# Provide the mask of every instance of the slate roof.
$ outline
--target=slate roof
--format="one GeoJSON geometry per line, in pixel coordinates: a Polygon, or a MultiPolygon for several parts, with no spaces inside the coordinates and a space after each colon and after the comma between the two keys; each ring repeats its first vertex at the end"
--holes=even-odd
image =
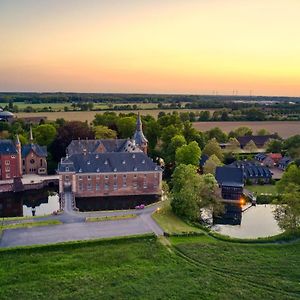
{"type": "Polygon", "coordinates": [[[69,171],[79,173],[103,173],[122,172],[120,173],[133,172],[162,171],[162,169],[150,159],[147,155],[142,152],[135,153],[123,152],[110,152],[112,153],[86,154],[74,154],[62,160],[59,164],[58,168],[58,172],[68,172],[69,167],[69,171]]]}
{"type": "Polygon", "coordinates": [[[235,167],[223,166],[221,167],[217,167],[216,170],[216,176],[215,176],[217,181],[220,186],[244,187],[243,173],[242,169],[235,167]]]}
{"type": "Polygon", "coordinates": [[[30,144],[22,146],[22,157],[26,157],[32,149],[35,153],[37,153],[35,154],[41,157],[47,157],[47,147],[45,146],[40,146],[36,144],[30,144]]]}
{"type": "Polygon", "coordinates": [[[143,132],[142,127],[142,123],[141,118],[139,112],[138,115],[136,125],[136,130],[134,134],[133,139],[137,145],[141,145],[147,143],[148,143],[148,141],[144,135],[143,132]]]}
{"type": "Polygon", "coordinates": [[[11,140],[0,140],[0,155],[10,154],[14,155],[17,154],[17,150],[15,145],[13,141],[11,140]]]}
{"type": "Polygon", "coordinates": [[[286,156],[284,157],[279,161],[279,165],[283,167],[287,167],[291,162],[293,162],[292,158],[286,156]]]}
{"type": "Polygon", "coordinates": [[[100,139],[98,140],[72,140],[72,141],[67,148],[67,151],[68,155],[79,154],[83,153],[85,149],[88,153],[96,153],[97,148],[101,145],[104,147],[106,152],[140,152],[141,150],[137,147],[135,145],[133,141],[129,139],[100,139]]]}
{"type": "Polygon", "coordinates": [[[243,172],[244,179],[257,179],[262,178],[267,179],[272,178],[272,174],[270,170],[267,167],[259,165],[254,162],[250,161],[236,161],[229,165],[229,167],[240,168],[243,172]]]}
{"type": "Polygon", "coordinates": [[[260,136],[247,136],[237,137],[237,139],[239,142],[242,148],[246,145],[252,140],[257,146],[262,146],[271,139],[277,139],[279,138],[275,135],[264,135],[260,136]]]}
{"type": "Polygon", "coordinates": [[[264,153],[259,153],[255,155],[255,159],[259,161],[263,161],[266,157],[267,159],[267,155],[264,153]]]}

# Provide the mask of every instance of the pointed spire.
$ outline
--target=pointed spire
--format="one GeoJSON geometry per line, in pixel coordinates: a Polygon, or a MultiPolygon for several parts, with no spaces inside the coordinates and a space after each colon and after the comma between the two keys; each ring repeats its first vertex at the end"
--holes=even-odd
{"type": "Polygon", "coordinates": [[[30,125],[30,143],[33,144],[33,135],[32,128],[30,125]]]}
{"type": "Polygon", "coordinates": [[[19,135],[17,133],[16,138],[16,144],[20,144],[19,135]]]}
{"type": "Polygon", "coordinates": [[[139,111],[138,113],[136,125],[136,130],[138,131],[142,131],[142,123],[140,113],[139,111]]]}

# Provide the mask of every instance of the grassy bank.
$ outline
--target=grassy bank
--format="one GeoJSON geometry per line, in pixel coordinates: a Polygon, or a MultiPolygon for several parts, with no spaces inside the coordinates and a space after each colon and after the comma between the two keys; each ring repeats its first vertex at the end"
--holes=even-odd
{"type": "Polygon", "coordinates": [[[166,233],[171,235],[174,234],[198,233],[202,233],[202,230],[196,227],[190,225],[186,223],[175,215],[172,211],[169,201],[165,201],[162,207],[158,210],[152,215],[153,218],[160,226],[166,233]]]}
{"type": "Polygon", "coordinates": [[[86,222],[94,222],[111,221],[122,220],[135,218],[138,216],[134,214],[129,214],[127,215],[121,215],[113,216],[95,217],[88,217],[86,218],[86,222]]]}
{"type": "Polygon", "coordinates": [[[59,245],[6,250],[0,250],[0,299],[7,299],[73,299],[239,299],[258,299],[263,297],[267,299],[297,299],[300,295],[299,279],[300,275],[300,244],[282,245],[246,245],[207,240],[207,236],[183,238],[170,238],[172,245],[169,250],[164,246],[153,236],[85,242],[70,243],[59,245]]]}
{"type": "Polygon", "coordinates": [[[57,225],[62,224],[62,222],[58,220],[46,220],[44,221],[38,221],[22,223],[10,224],[8,224],[0,226],[0,237],[2,233],[5,229],[6,229],[27,228],[41,226],[46,226],[57,225]]]}

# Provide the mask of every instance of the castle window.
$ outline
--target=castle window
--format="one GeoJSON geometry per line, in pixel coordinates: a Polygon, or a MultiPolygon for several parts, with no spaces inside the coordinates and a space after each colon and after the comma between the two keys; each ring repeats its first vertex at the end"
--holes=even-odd
{"type": "Polygon", "coordinates": [[[90,183],[88,183],[88,191],[91,191],[92,189],[92,184],[90,183]]]}
{"type": "Polygon", "coordinates": [[[67,181],[69,181],[69,176],[67,174],[65,177],[66,182],[67,181]]]}
{"type": "Polygon", "coordinates": [[[7,173],[6,176],[7,179],[10,178],[10,173],[7,173]]]}
{"type": "Polygon", "coordinates": [[[109,176],[108,178],[108,175],[105,175],[105,179],[108,180],[109,176]]]}
{"type": "Polygon", "coordinates": [[[78,176],[78,179],[81,180],[82,180],[82,176],[78,176]]]}
{"type": "Polygon", "coordinates": [[[108,184],[106,183],[105,182],[104,189],[106,190],[110,189],[109,188],[108,184]]]}
{"type": "Polygon", "coordinates": [[[98,183],[96,183],[96,190],[99,191],[100,189],[100,184],[98,183]]]}
{"type": "Polygon", "coordinates": [[[6,172],[10,172],[10,167],[8,166],[6,166],[5,169],[6,172]]]}
{"type": "Polygon", "coordinates": [[[15,159],[15,155],[12,155],[11,158],[14,159],[15,159]]]}
{"type": "Polygon", "coordinates": [[[10,161],[9,160],[5,160],[5,165],[10,165],[10,161]]]}
{"type": "Polygon", "coordinates": [[[114,190],[117,190],[117,182],[114,182],[114,190]]]}
{"type": "Polygon", "coordinates": [[[79,190],[82,191],[83,191],[83,184],[81,182],[79,185],[79,190]]]}
{"type": "Polygon", "coordinates": [[[65,170],[67,172],[69,172],[69,167],[66,167],[65,170]]]}
{"type": "Polygon", "coordinates": [[[91,176],[87,176],[87,179],[90,180],[91,180],[91,176]]]}
{"type": "Polygon", "coordinates": [[[43,161],[44,160],[40,159],[40,164],[41,168],[43,165],[43,161]]]}
{"type": "Polygon", "coordinates": [[[34,159],[30,159],[30,163],[33,164],[35,163],[35,160],[34,159]]]}

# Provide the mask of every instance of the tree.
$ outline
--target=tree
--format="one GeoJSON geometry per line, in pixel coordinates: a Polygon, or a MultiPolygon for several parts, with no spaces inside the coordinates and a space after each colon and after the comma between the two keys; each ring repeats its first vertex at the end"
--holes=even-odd
{"type": "MultiPolygon", "coordinates": [[[[145,123],[144,127],[144,131],[145,135],[147,138],[149,143],[148,144],[150,150],[155,148],[157,144],[159,138],[161,134],[161,128],[157,121],[155,120],[149,120],[149,121],[145,123]]],[[[144,124],[144,120],[143,123],[144,124]]]]}
{"type": "Polygon", "coordinates": [[[199,160],[201,155],[201,150],[197,143],[198,142],[193,141],[187,145],[184,145],[180,147],[176,150],[175,159],[177,165],[182,164],[186,164],[186,165],[190,164],[196,166],[200,165],[199,164],[199,160]]]}
{"type": "Polygon", "coordinates": [[[173,186],[171,194],[171,206],[174,213],[179,216],[194,221],[198,221],[201,216],[201,208],[208,208],[219,211],[220,203],[218,189],[218,185],[213,175],[209,174],[200,176],[196,171],[196,167],[189,165],[182,165],[177,166],[172,176],[172,186],[173,186]]]}
{"type": "Polygon", "coordinates": [[[212,129],[206,132],[206,133],[208,140],[210,140],[214,138],[220,143],[226,142],[228,139],[228,138],[227,134],[222,131],[219,127],[216,127],[212,129]]]}
{"type": "Polygon", "coordinates": [[[211,174],[215,175],[215,173],[217,166],[221,166],[222,164],[222,163],[219,159],[215,154],[214,154],[209,157],[209,158],[205,163],[203,169],[204,174],[211,174]]]}
{"type": "Polygon", "coordinates": [[[257,135],[262,135],[262,136],[266,135],[270,135],[270,132],[265,129],[261,129],[257,131],[257,135]]]}
{"type": "Polygon", "coordinates": [[[287,150],[288,155],[295,159],[300,158],[300,135],[296,135],[289,138],[284,141],[284,149],[287,150]]]}
{"type": "Polygon", "coordinates": [[[204,147],[205,139],[204,134],[198,131],[193,127],[191,122],[185,122],[183,128],[183,134],[188,144],[189,142],[195,141],[197,142],[200,148],[202,148],[204,147]]]}
{"type": "Polygon", "coordinates": [[[162,127],[161,139],[163,142],[163,148],[167,147],[167,146],[170,142],[172,138],[176,135],[180,135],[181,134],[181,130],[180,130],[176,127],[174,125],[170,125],[166,127],[162,127]]]}
{"type": "Polygon", "coordinates": [[[175,162],[175,158],[176,150],[180,147],[184,145],[186,145],[186,141],[183,135],[175,135],[171,140],[171,141],[167,146],[165,151],[164,152],[164,156],[166,163],[173,163],[175,162]]]}
{"type": "Polygon", "coordinates": [[[117,132],[108,128],[107,126],[106,126],[99,125],[94,127],[95,138],[98,139],[113,139],[117,137],[117,132]]]}
{"type": "Polygon", "coordinates": [[[236,151],[240,149],[240,145],[239,141],[235,138],[230,138],[227,147],[226,145],[226,149],[232,152],[236,151]]]}
{"type": "Polygon", "coordinates": [[[56,137],[53,142],[50,146],[49,148],[51,153],[52,153],[54,161],[59,161],[61,157],[65,156],[65,151],[67,147],[71,142],[74,139],[79,139],[77,138],[84,139],[92,139],[94,138],[94,134],[93,132],[86,122],[76,121],[70,121],[72,122],[67,122],[57,130],[57,134],[56,137]]]}
{"type": "Polygon", "coordinates": [[[134,117],[124,117],[117,119],[117,128],[121,139],[122,138],[129,138],[133,136],[136,125],[136,118],[134,117]]]}
{"type": "Polygon", "coordinates": [[[257,152],[257,147],[253,140],[251,140],[244,146],[244,150],[246,150],[246,151],[251,153],[256,152],[257,152]]]}
{"type": "Polygon", "coordinates": [[[289,188],[288,188],[290,184],[297,185],[299,188],[300,190],[300,168],[293,164],[291,165],[289,165],[287,169],[283,174],[281,179],[277,182],[276,187],[278,193],[285,193],[289,191],[289,188]]]}
{"type": "Polygon", "coordinates": [[[278,153],[282,152],[283,148],[283,142],[279,140],[277,140],[271,139],[267,144],[267,146],[266,151],[269,152],[274,153],[278,153]]]}
{"type": "Polygon", "coordinates": [[[49,124],[42,124],[44,125],[39,125],[38,127],[34,129],[34,137],[37,143],[37,144],[41,145],[48,146],[53,142],[56,136],[57,132],[56,128],[53,125],[49,124]]]}
{"type": "Polygon", "coordinates": [[[203,150],[203,154],[206,154],[208,156],[215,155],[220,159],[218,160],[223,161],[223,155],[222,150],[217,141],[215,140],[217,139],[212,139],[206,144],[203,150]]]}
{"type": "Polygon", "coordinates": [[[201,111],[199,117],[199,121],[208,121],[210,118],[210,112],[208,111],[201,111]]]}
{"type": "Polygon", "coordinates": [[[287,231],[297,231],[300,227],[300,196],[299,185],[293,184],[288,184],[286,188],[288,192],[283,195],[283,199],[280,205],[276,207],[274,214],[280,228],[287,231]]]}
{"type": "Polygon", "coordinates": [[[234,137],[251,136],[253,133],[252,129],[248,127],[244,126],[240,127],[239,127],[233,131],[233,135],[234,137]]]}

